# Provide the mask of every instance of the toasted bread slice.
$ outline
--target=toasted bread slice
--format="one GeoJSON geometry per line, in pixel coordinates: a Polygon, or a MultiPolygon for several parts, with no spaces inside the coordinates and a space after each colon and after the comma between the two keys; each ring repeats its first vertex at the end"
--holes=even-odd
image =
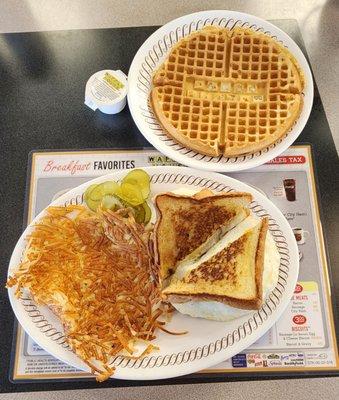
{"type": "Polygon", "coordinates": [[[225,193],[217,195],[209,195],[208,190],[203,193],[192,197],[167,193],[156,196],[155,202],[159,215],[158,221],[155,230],[155,252],[157,261],[160,268],[160,275],[163,280],[174,272],[179,263],[184,262],[198,258],[220,239],[221,236],[245,219],[249,214],[249,210],[247,207],[252,200],[252,195],[248,193],[225,193]]]}
{"type": "Polygon", "coordinates": [[[236,227],[229,232],[207,253],[198,261],[189,265],[180,266],[171,279],[169,286],[164,289],[163,293],[171,303],[180,303],[195,300],[206,300],[222,302],[236,308],[247,309],[256,309],[260,308],[263,298],[262,276],[263,272],[264,254],[266,235],[268,227],[268,219],[257,220],[250,216],[236,227]]]}

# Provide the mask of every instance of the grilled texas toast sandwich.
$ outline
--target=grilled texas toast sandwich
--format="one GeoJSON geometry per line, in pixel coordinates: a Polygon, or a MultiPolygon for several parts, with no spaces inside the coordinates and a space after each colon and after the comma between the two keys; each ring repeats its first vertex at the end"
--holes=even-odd
{"type": "Polygon", "coordinates": [[[156,197],[155,202],[159,216],[155,231],[155,251],[158,265],[159,265],[161,278],[164,279],[176,270],[177,265],[182,262],[195,259],[205,252],[214,244],[219,240],[221,236],[245,219],[249,214],[248,204],[253,200],[251,194],[238,192],[230,193],[226,193],[215,195],[211,192],[205,192],[192,197],[177,195],[170,193],[161,194],[156,197]]]}
{"type": "Polygon", "coordinates": [[[164,289],[163,293],[171,303],[181,303],[191,301],[217,301],[241,309],[259,309],[263,299],[263,287],[262,280],[266,235],[268,227],[267,217],[261,220],[250,216],[230,231],[204,255],[198,261],[180,264],[175,273],[171,278],[169,286],[164,289]]]}

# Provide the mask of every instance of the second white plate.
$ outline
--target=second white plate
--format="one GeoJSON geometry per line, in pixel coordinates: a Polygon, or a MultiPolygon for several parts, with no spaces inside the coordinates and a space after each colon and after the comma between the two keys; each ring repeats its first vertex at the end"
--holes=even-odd
{"type": "Polygon", "coordinates": [[[265,163],[282,153],[295,141],[304,128],[312,109],[313,97],[313,84],[312,75],[306,59],[302,52],[295,42],[284,32],[271,23],[249,14],[224,10],[212,10],[199,12],[184,16],[167,23],[152,34],[139,49],[133,60],[129,71],[128,80],[129,84],[128,101],[131,114],[138,128],[148,141],[161,152],[170,158],[184,165],[195,168],[221,172],[237,171],[251,168],[265,163]],[[169,138],[158,122],[149,103],[149,94],[151,89],[153,73],[161,64],[167,56],[174,44],[184,37],[208,25],[213,25],[231,28],[238,26],[243,26],[264,32],[277,40],[287,47],[295,57],[304,72],[306,84],[303,94],[304,102],[300,116],[287,135],[271,145],[253,154],[235,157],[212,157],[201,154],[187,148],[169,138]]]}

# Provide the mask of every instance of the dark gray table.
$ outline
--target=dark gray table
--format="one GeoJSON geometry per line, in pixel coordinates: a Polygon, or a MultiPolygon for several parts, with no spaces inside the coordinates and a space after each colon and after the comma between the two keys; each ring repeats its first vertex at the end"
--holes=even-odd
{"type": "MultiPolygon", "coordinates": [[[[14,316],[4,287],[10,255],[22,231],[23,211],[28,155],[31,150],[46,149],[125,148],[137,148],[150,146],[133,123],[128,108],[114,118],[92,111],[83,105],[85,84],[88,78],[95,72],[105,68],[120,69],[127,73],[134,55],[142,43],[157,27],[130,28],[1,34],[0,39],[0,98],[1,200],[0,217],[2,228],[0,247],[1,261],[0,311],[1,325],[0,344],[0,392],[98,388],[94,381],[23,383],[13,384],[9,380],[10,355],[14,324],[14,316]]],[[[339,260],[338,231],[339,222],[338,201],[338,158],[319,94],[316,87],[312,112],[306,127],[295,143],[312,143],[314,153],[324,232],[329,253],[329,264],[332,268],[332,288],[339,303],[339,269],[335,268],[335,260],[339,260]]],[[[245,374],[237,375],[214,374],[210,376],[197,374],[164,381],[139,382],[112,380],[104,382],[101,387],[188,383],[234,380],[288,378],[319,375],[334,375],[329,370],[323,373],[295,372],[245,374]]],[[[273,22],[284,30],[304,49],[300,32],[295,20],[277,20],[273,22]]]]}

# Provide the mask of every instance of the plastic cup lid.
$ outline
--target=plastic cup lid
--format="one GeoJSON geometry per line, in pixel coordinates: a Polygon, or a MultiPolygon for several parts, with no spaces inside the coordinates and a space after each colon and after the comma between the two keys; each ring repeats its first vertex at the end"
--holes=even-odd
{"type": "Polygon", "coordinates": [[[85,92],[85,104],[93,110],[98,109],[104,113],[109,114],[115,114],[121,111],[125,107],[126,103],[127,89],[128,91],[127,79],[126,75],[120,70],[103,70],[97,72],[91,76],[87,82],[85,92]]]}

